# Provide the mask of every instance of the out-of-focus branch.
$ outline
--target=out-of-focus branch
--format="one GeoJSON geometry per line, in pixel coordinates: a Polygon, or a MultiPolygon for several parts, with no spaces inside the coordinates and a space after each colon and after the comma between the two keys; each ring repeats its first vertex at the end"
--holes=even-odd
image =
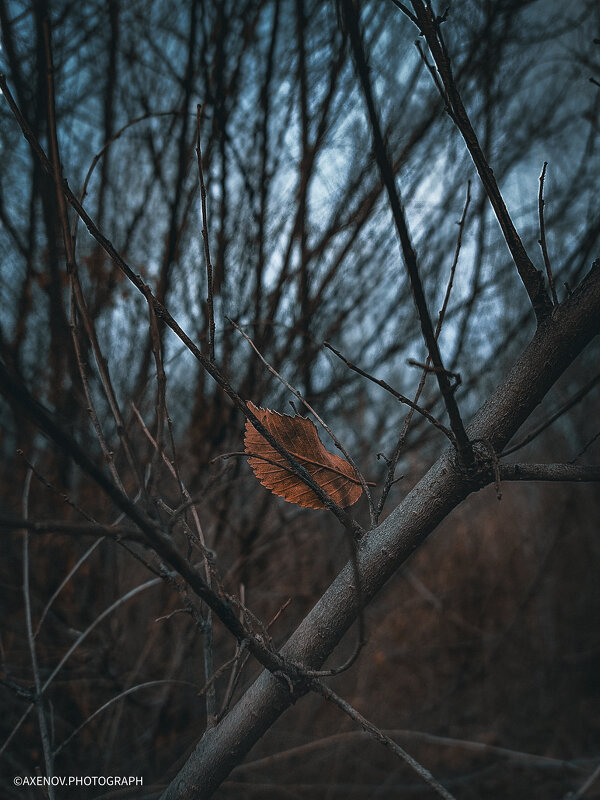
{"type": "MultiPolygon", "coordinates": [[[[44,699],[41,692],[42,687],[35,639],[32,620],[30,583],[29,532],[25,527],[22,531],[23,535],[23,589],[27,635],[36,695],[34,703],[37,707],[39,729],[46,770],[46,777],[51,780],[54,772],[54,760],[52,752],[48,722],[44,707],[44,699]]],[[[28,518],[29,492],[31,481],[32,471],[28,470],[25,481],[22,500],[22,511],[26,522],[28,518]]],[[[51,784],[48,794],[49,800],[55,800],[55,792],[51,784]]]]}
{"type": "Polygon", "coordinates": [[[531,442],[558,419],[566,413],[586,396],[589,392],[600,380],[600,373],[598,373],[583,387],[552,415],[545,421],[539,425],[529,434],[512,446],[504,450],[501,456],[506,456],[515,452],[531,442]]]}
{"type": "Polygon", "coordinates": [[[75,536],[91,535],[101,537],[107,536],[116,540],[131,540],[139,542],[146,541],[139,529],[131,526],[115,525],[105,525],[101,524],[60,520],[31,520],[0,513],[0,529],[13,530],[25,529],[36,534],[65,534],[75,536]]]}
{"type": "Polygon", "coordinates": [[[201,117],[202,107],[198,104],[196,122],[196,149],[201,198],[202,230],[206,266],[207,280],[208,337],[209,360],[214,361],[215,357],[215,336],[213,274],[213,268],[210,253],[206,198],[207,194],[204,178],[201,144],[201,117]]]}
{"type": "Polygon", "coordinates": [[[96,413],[83,366],[81,354],[77,339],[75,305],[80,316],[94,354],[100,377],[128,462],[141,489],[143,483],[139,467],[134,457],[127,435],[108,369],[108,364],[102,354],[95,328],[89,315],[79,276],[75,252],[75,225],[72,234],[69,227],[66,199],[62,187],[63,180],[56,121],[54,73],[50,20],[46,17],[43,23],[45,55],[47,76],[48,112],[48,120],[52,169],[49,173],[54,180],[66,258],[66,264],[72,290],[71,315],[72,337],[78,366],[92,422],[99,442],[112,474],[118,486],[122,489],[123,485],[115,467],[113,457],[106,444],[96,413]]]}

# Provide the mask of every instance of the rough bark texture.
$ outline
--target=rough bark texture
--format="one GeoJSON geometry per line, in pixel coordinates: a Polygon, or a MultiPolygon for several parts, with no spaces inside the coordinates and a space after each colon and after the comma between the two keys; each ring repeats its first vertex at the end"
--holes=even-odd
{"type": "MultiPolygon", "coordinates": [[[[474,417],[467,430],[471,441],[483,443],[479,451],[483,459],[494,450],[499,453],[542,399],[552,385],[581,351],[600,330],[600,260],[597,260],[581,286],[539,326],[532,340],[509,373],[474,417]]],[[[365,602],[369,601],[436,526],[466,497],[493,478],[493,466],[483,467],[478,476],[470,477],[459,469],[452,449],[448,449],[384,522],[364,538],[359,549],[359,565],[365,602]]],[[[288,686],[264,671],[220,724],[206,732],[178,774],[164,792],[162,800],[199,800],[210,797],[232,769],[241,762],[251,748],[277,719],[298,697],[291,697],[288,686]]],[[[286,656],[314,668],[319,667],[333,650],[356,618],[357,612],[352,582],[352,566],[348,563],[282,649],[286,656]]]]}

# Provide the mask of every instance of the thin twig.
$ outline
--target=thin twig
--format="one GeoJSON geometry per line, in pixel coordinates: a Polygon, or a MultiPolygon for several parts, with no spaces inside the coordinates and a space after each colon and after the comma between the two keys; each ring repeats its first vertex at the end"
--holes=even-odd
{"type": "Polygon", "coordinates": [[[536,438],[562,416],[585,397],[588,393],[600,380],[600,373],[597,373],[587,384],[574,395],[560,408],[546,420],[535,428],[526,436],[514,445],[504,450],[501,455],[504,457],[513,453],[527,445],[536,438]]]}
{"type": "Polygon", "coordinates": [[[454,796],[449,792],[433,777],[431,773],[381,730],[374,725],[352,706],[327,686],[320,681],[313,681],[310,686],[314,691],[320,694],[327,700],[331,702],[362,727],[368,733],[411,767],[438,795],[446,800],[455,800],[454,796]]]}
{"type": "Polygon", "coordinates": [[[70,570],[53,593],[47,602],[41,614],[34,632],[34,637],[38,636],[42,625],[52,605],[58,596],[73,576],[95,550],[104,540],[104,536],[100,536],[93,544],[80,558],[70,570]]]}
{"type": "Polygon", "coordinates": [[[180,685],[197,689],[196,684],[186,681],[170,679],[162,679],[160,680],[150,681],[130,687],[111,698],[85,719],[53,752],[55,758],[78,733],[96,717],[105,710],[116,702],[140,690],[160,685],[180,685]]]}
{"type": "Polygon", "coordinates": [[[70,326],[76,361],[86,400],[87,410],[106,463],[117,486],[125,493],[125,489],[115,465],[113,454],[106,442],[98,417],[87,377],[80,346],[78,335],[75,305],[75,297],[74,282],[71,280],[70,305],[70,326]]]}
{"type": "Polygon", "coordinates": [[[401,10],[404,14],[416,24],[416,18],[408,8],[402,3],[398,0],[392,0],[395,6],[401,10]]]}
{"type": "MultiPolygon", "coordinates": [[[[229,710],[234,693],[244,668],[249,658],[249,654],[246,650],[246,641],[236,642],[236,648],[234,656],[232,660],[232,667],[222,704],[218,717],[219,721],[226,715],[229,710]]],[[[240,604],[245,607],[245,584],[241,583],[239,589],[240,604]]],[[[240,607],[240,618],[242,619],[243,615],[243,611],[240,607]]]]}
{"type": "MultiPolygon", "coordinates": [[[[190,497],[189,499],[185,499],[182,504],[171,511],[167,527],[167,531],[171,534],[175,525],[177,524],[183,514],[201,501],[199,497],[190,497]]],[[[185,498],[184,491],[182,493],[185,498]]]]}
{"type": "Polygon", "coordinates": [[[128,437],[125,425],[110,375],[108,363],[101,350],[95,328],[91,320],[81,285],[76,261],[73,256],[70,272],[71,290],[75,297],[78,313],[81,319],[93,352],[101,383],[114,419],[117,433],[123,447],[128,464],[135,478],[139,490],[143,492],[144,483],[140,468],[133,454],[134,452],[128,437]]]}
{"type": "Polygon", "coordinates": [[[22,528],[37,534],[60,533],[76,536],[89,535],[108,537],[117,540],[129,540],[141,542],[146,542],[138,528],[115,525],[104,525],[96,523],[85,523],[57,520],[31,520],[24,518],[18,518],[0,513],[0,529],[10,529],[14,530],[22,528]]]}
{"type": "Polygon", "coordinates": [[[467,190],[461,218],[457,223],[459,230],[456,243],[454,256],[450,271],[450,274],[442,307],[439,313],[435,334],[438,339],[444,321],[454,281],[455,274],[462,246],[462,242],[466,219],[471,200],[471,182],[469,178],[467,182],[467,190]]]}
{"type": "MultiPolygon", "coordinates": [[[[499,757],[509,761],[533,766],[580,773],[584,767],[579,763],[571,761],[539,755],[469,740],[447,737],[410,729],[387,729],[381,731],[391,738],[403,738],[420,743],[470,752],[477,755],[499,757]]],[[[322,752],[327,748],[364,740],[369,734],[364,731],[352,730],[334,734],[300,745],[276,752],[268,756],[245,762],[238,768],[244,771],[249,770],[263,770],[291,759],[309,759],[317,752],[322,752]]]]}
{"type": "Polygon", "coordinates": [[[600,429],[592,436],[580,450],[575,457],[574,457],[568,462],[573,465],[581,456],[585,454],[590,447],[600,438],[600,429]]]}
{"type": "Polygon", "coordinates": [[[563,800],[581,800],[587,792],[600,777],[600,763],[593,772],[580,787],[575,793],[568,793],[563,800]]]}
{"type": "Polygon", "coordinates": [[[155,362],[157,387],[155,409],[156,417],[156,432],[155,437],[156,445],[154,453],[155,458],[160,456],[163,452],[163,443],[164,423],[167,415],[166,404],[166,376],[163,365],[162,354],[162,345],[155,312],[152,304],[151,297],[146,296],[148,307],[151,346],[155,362]]]}
{"type": "MultiPolygon", "coordinates": [[[[204,537],[198,514],[193,500],[185,486],[179,479],[175,468],[163,450],[159,450],[157,442],[148,428],[137,406],[131,400],[131,407],[139,423],[143,433],[148,439],[152,446],[159,454],[170,473],[177,480],[185,502],[178,509],[169,509],[167,505],[163,504],[171,517],[167,529],[170,534],[174,524],[187,509],[191,508],[196,529],[196,534],[184,521],[184,528],[190,539],[200,550],[208,567],[212,563],[204,537]]],[[[209,573],[214,576],[213,572],[209,573]]]]}
{"type": "Polygon", "coordinates": [[[16,452],[20,456],[39,482],[57,496],[89,522],[95,524],[96,520],[91,515],[75,502],[64,492],[44,477],[36,468],[34,464],[30,461],[22,450],[18,449],[16,452]]]}
{"type": "MultiPolygon", "coordinates": [[[[132,407],[144,433],[173,476],[177,480],[184,502],[181,507],[173,512],[168,531],[172,528],[172,521],[178,519],[180,513],[184,513],[186,509],[190,507],[196,530],[196,536],[192,539],[201,551],[203,556],[206,584],[212,590],[212,582],[214,578],[221,593],[222,591],[219,578],[207,547],[196,506],[189,492],[181,480],[175,464],[171,462],[157,440],[153,438],[136,406],[132,402],[132,407]]],[[[207,607],[203,623],[203,651],[205,674],[206,678],[214,672],[213,639],[213,631],[211,610],[207,607]]],[[[214,685],[207,686],[206,696],[207,714],[207,725],[212,728],[217,720],[217,703],[214,685]]],[[[154,351],[157,359],[157,371],[161,370],[165,376],[159,349],[154,351]]],[[[168,416],[166,408],[166,402],[163,394],[164,413],[168,416]]],[[[192,534],[189,526],[185,522],[185,530],[192,534]]],[[[160,347],[158,339],[154,346],[160,347]]]]}
{"type": "Polygon", "coordinates": [[[205,256],[207,276],[207,292],[209,357],[211,361],[215,361],[215,332],[213,286],[213,268],[210,255],[206,200],[206,189],[204,181],[201,145],[201,116],[202,106],[198,103],[196,116],[197,126],[196,148],[201,197],[202,231],[205,256]]]}
{"type": "Polygon", "coordinates": [[[541,249],[554,305],[558,305],[558,300],[555,287],[552,269],[547,248],[544,212],[545,201],[543,196],[545,176],[548,163],[544,162],[542,170],[539,179],[538,211],[539,215],[540,233],[540,238],[539,242],[541,249]]]}
{"type": "Polygon", "coordinates": [[[383,388],[391,394],[402,403],[409,406],[414,411],[416,411],[431,423],[435,428],[439,430],[454,444],[457,442],[452,432],[425,409],[409,398],[398,392],[385,381],[377,378],[371,375],[356,365],[348,359],[328,342],[323,342],[324,346],[332,352],[341,360],[345,363],[348,368],[383,388]]]}
{"type": "MultiPolygon", "coordinates": [[[[426,67],[440,95],[444,100],[448,108],[449,105],[449,101],[447,97],[445,89],[435,68],[428,60],[423,48],[420,40],[416,40],[415,43],[416,48],[423,63],[426,67]]],[[[418,25],[416,17],[411,17],[413,21],[418,25]]]]}
{"type": "Polygon", "coordinates": [[[141,592],[153,587],[161,582],[161,578],[154,578],[144,583],[137,586],[119,598],[96,617],[90,624],[77,638],[61,659],[44,683],[40,690],[43,694],[53,681],[56,676],[70,657],[88,636],[98,625],[102,621],[114,611],[141,592]]]}
{"type": "MultiPolygon", "coordinates": [[[[428,374],[437,372],[435,368],[431,366],[430,359],[428,358],[425,363],[418,361],[413,358],[408,358],[406,363],[410,366],[416,367],[428,374]]],[[[461,381],[460,373],[447,369],[443,370],[449,378],[453,378],[455,382],[452,386],[452,390],[455,390],[461,381]]]]}
{"type": "MultiPolygon", "coordinates": [[[[219,721],[226,715],[229,710],[234,693],[249,657],[249,653],[244,651],[248,642],[243,641],[236,646],[236,651],[233,658],[229,663],[233,663],[233,668],[231,673],[222,707],[219,716],[219,721]]],[[[281,615],[291,602],[291,598],[288,598],[278,610],[265,627],[267,632],[281,615]]],[[[240,598],[244,599],[245,586],[241,583],[240,590],[240,598]]]]}
{"type": "MultiPolygon", "coordinates": [[[[37,708],[39,728],[47,776],[50,781],[53,774],[53,760],[47,721],[44,708],[41,685],[31,611],[31,601],[29,579],[29,533],[25,528],[22,532],[23,536],[23,590],[27,635],[36,695],[34,702],[37,708]]],[[[28,519],[29,493],[32,475],[32,471],[28,470],[25,480],[22,498],[22,511],[24,519],[28,519]]],[[[48,793],[50,800],[54,800],[55,796],[54,788],[50,784],[48,793]]]]}
{"type": "Polygon", "coordinates": [[[24,723],[27,719],[31,711],[34,707],[33,701],[25,710],[22,715],[14,726],[10,733],[0,748],[0,758],[8,747],[14,737],[18,732],[24,723]]]}

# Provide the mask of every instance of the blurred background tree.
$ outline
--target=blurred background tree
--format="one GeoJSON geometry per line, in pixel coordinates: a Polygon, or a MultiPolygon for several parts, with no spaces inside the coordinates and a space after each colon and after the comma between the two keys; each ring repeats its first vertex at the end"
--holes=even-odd
{"type": "MultiPolygon", "coordinates": [[[[27,2],[0,0],[3,71],[34,134],[50,154],[54,112],[63,173],[95,221],[193,338],[207,350],[208,306],[196,152],[196,106],[201,103],[201,140],[214,285],[216,360],[244,399],[291,414],[291,395],[263,366],[229,320],[239,323],[274,369],[300,390],[335,430],[370,479],[382,485],[407,412],[391,395],[347,367],[323,342],[407,396],[414,395],[426,354],[372,145],[350,50],[333,3],[312,0],[27,2]]],[[[499,505],[488,488],[455,513],[368,609],[369,645],[339,689],[384,728],[404,731],[406,746],[460,797],[558,797],[580,786],[598,753],[598,638],[590,623],[600,612],[596,494],[592,486],[508,486],[499,505]],[[514,754],[485,751],[455,740],[502,746],[514,754]]],[[[157,428],[156,365],[146,303],[72,215],[80,286],[121,414],[116,419],[85,323],[74,305],[56,188],[21,135],[6,102],[0,102],[0,356],[100,465],[107,464],[132,499],[144,493],[174,510],[181,502],[179,478],[194,498],[206,543],[213,550],[224,586],[266,621],[292,598],[272,628],[276,642],[282,642],[346,561],[342,535],[325,512],[299,511],[258,486],[240,452],[244,418],[158,319],[177,480],[156,453],[148,434],[157,428]]],[[[208,678],[202,640],[191,614],[170,615],[182,605],[176,593],[159,581],[129,598],[150,576],[134,546],[58,533],[33,537],[26,547],[28,593],[42,683],[75,642],[79,643],[44,695],[56,774],[141,774],[158,795],[199,736],[207,706],[198,693],[208,678]]],[[[559,301],[578,283],[599,251],[598,167],[600,10],[593,0],[571,3],[469,0],[452,5],[442,26],[458,86],[523,242],[540,269],[538,192],[541,167],[547,161],[545,221],[559,301]]],[[[441,308],[452,266],[468,182],[472,181],[459,258],[440,341],[446,367],[462,376],[457,398],[467,419],[498,382],[534,331],[535,320],[474,167],[415,45],[417,30],[392,2],[361,2],[361,18],[372,83],[433,316],[441,308]]],[[[355,739],[347,723],[312,697],[277,724],[255,751],[256,763],[239,767],[218,797],[418,797],[424,790],[391,756],[355,739]]],[[[117,515],[67,455],[46,441],[16,403],[2,401],[0,510],[34,518],[113,521],[117,515]]],[[[23,587],[24,537],[15,533],[4,539],[2,602],[3,775],[29,773],[43,759],[37,715],[20,722],[34,686],[23,587]]],[[[523,434],[537,430],[560,409],[568,410],[518,452],[529,460],[565,461],[598,455],[598,346],[591,346],[556,385],[523,434]]],[[[443,434],[416,415],[406,438],[384,515],[411,489],[444,442],[443,434]]],[[[215,684],[219,704],[238,696],[258,670],[251,660],[234,682],[226,669],[215,684]]],[[[214,626],[214,668],[233,656],[231,636],[214,626]]],[[[420,402],[439,418],[445,412],[435,381],[428,378],[420,402]]],[[[6,797],[29,795],[6,782],[6,797]]],[[[357,513],[364,524],[368,513],[363,499],[357,513]]]]}

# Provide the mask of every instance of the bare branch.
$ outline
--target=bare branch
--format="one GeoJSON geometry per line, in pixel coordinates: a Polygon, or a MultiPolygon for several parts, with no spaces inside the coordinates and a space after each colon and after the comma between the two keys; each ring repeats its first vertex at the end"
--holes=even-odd
{"type": "Polygon", "coordinates": [[[590,776],[583,783],[576,792],[570,792],[563,800],[580,800],[586,795],[588,790],[597,782],[600,777],[600,763],[590,776]]]}
{"type": "MultiPolygon", "coordinates": [[[[465,223],[467,214],[471,199],[471,182],[468,180],[465,202],[460,220],[458,221],[459,231],[447,286],[442,306],[439,313],[435,333],[436,340],[438,340],[444,321],[454,281],[455,272],[460,254],[465,223]]],[[[388,464],[386,479],[377,507],[377,518],[379,519],[392,486],[395,481],[395,471],[406,440],[415,409],[413,405],[406,417],[400,435],[388,464]]],[[[423,391],[431,363],[431,357],[428,355],[413,401],[416,406],[423,391]]],[[[448,375],[453,375],[448,370],[448,375]]]]}
{"type": "Polygon", "coordinates": [[[589,392],[600,380],[600,373],[597,373],[592,379],[546,420],[542,423],[534,428],[530,433],[514,445],[504,450],[501,456],[507,456],[517,451],[525,446],[535,439],[558,419],[566,413],[585,397],[589,392]]]}
{"type": "Polygon", "coordinates": [[[554,463],[555,464],[499,464],[499,470],[501,481],[517,481],[578,482],[593,482],[600,481],[600,465],[578,465],[554,463]]]}
{"type": "MultiPolygon", "coordinates": [[[[460,750],[480,755],[496,756],[511,762],[579,773],[583,768],[580,763],[497,746],[482,742],[437,735],[410,729],[386,729],[381,731],[391,738],[408,740],[413,742],[460,750]]],[[[307,758],[316,752],[322,752],[328,746],[334,747],[346,743],[364,740],[370,735],[362,731],[352,730],[328,736],[257,759],[245,762],[240,768],[243,772],[264,770],[268,767],[295,758],[307,758]]]]}
{"type": "Polygon", "coordinates": [[[413,295],[424,339],[436,373],[438,384],[444,400],[450,421],[450,425],[455,438],[459,461],[467,470],[475,463],[471,445],[466,434],[453,391],[445,371],[429,313],[418,267],[416,254],[412,245],[392,165],[383,136],[373,94],[356,11],[351,0],[344,0],[342,5],[345,15],[356,66],[367,108],[373,141],[373,149],[383,182],[387,190],[390,206],[400,241],[404,260],[409,276],[413,295]]]}
{"type": "Polygon", "coordinates": [[[544,162],[542,170],[539,179],[538,209],[540,229],[540,238],[539,242],[542,252],[547,275],[554,305],[558,305],[558,300],[555,288],[554,280],[551,265],[547,248],[544,214],[544,209],[545,203],[543,195],[544,188],[544,184],[548,163],[544,162]]]}
{"type": "Polygon", "coordinates": [[[392,739],[380,729],[375,726],[346,701],[327,686],[320,681],[313,681],[312,686],[313,690],[335,705],[359,725],[376,740],[382,744],[403,761],[441,797],[447,800],[455,800],[453,795],[449,792],[420,764],[392,739]]]}
{"type": "Polygon", "coordinates": [[[398,0],[392,0],[395,6],[401,10],[408,18],[416,24],[417,20],[413,13],[402,3],[398,0]]]}
{"type": "MultiPolygon", "coordinates": [[[[38,722],[47,777],[51,780],[54,770],[54,761],[52,753],[48,723],[44,707],[44,699],[42,695],[42,686],[38,662],[36,645],[32,620],[29,567],[29,534],[26,528],[22,530],[23,538],[23,586],[27,635],[29,647],[35,690],[35,696],[34,703],[37,708],[38,722]]],[[[29,492],[31,481],[32,471],[28,470],[25,480],[22,499],[22,509],[25,522],[28,518],[29,492]]],[[[50,800],[54,800],[55,796],[54,788],[50,784],[48,796],[50,800]]],[[[47,25],[44,32],[49,36],[47,25]]]]}
{"type": "Polygon", "coordinates": [[[417,19],[416,24],[426,40],[444,87],[444,100],[451,116],[462,136],[472,158],[501,228],[516,267],[528,294],[539,324],[551,311],[551,303],[545,288],[542,273],[536,270],[524,247],[504,202],[492,170],[488,164],[455,83],[449,58],[439,24],[430,5],[418,0],[412,0],[412,5],[417,19]]]}
{"type": "Polygon", "coordinates": [[[53,753],[54,757],[59,754],[80,731],[94,719],[105,710],[120,700],[140,690],[158,686],[170,685],[183,686],[197,690],[198,686],[188,681],[168,679],[149,681],[131,687],[123,691],[112,697],[98,708],[91,714],[56,747],[53,753]]]}
{"type": "Polygon", "coordinates": [[[15,530],[24,529],[36,534],[64,534],[74,536],[80,536],[89,535],[101,537],[108,537],[118,540],[128,540],[140,542],[145,542],[145,539],[139,530],[133,527],[123,526],[104,525],[95,523],[87,523],[59,520],[32,520],[10,516],[5,514],[0,514],[0,528],[7,530],[15,530]]]}
{"type": "Polygon", "coordinates": [[[208,318],[208,341],[209,357],[211,361],[215,361],[215,330],[214,311],[213,288],[213,268],[210,255],[206,200],[207,193],[204,181],[201,145],[201,123],[202,109],[201,105],[197,105],[197,113],[196,120],[197,124],[196,147],[197,159],[200,187],[201,198],[202,228],[207,276],[207,296],[208,318]]]}
{"type": "Polygon", "coordinates": [[[452,431],[447,428],[434,417],[424,408],[418,405],[416,401],[412,401],[407,397],[398,392],[385,381],[377,378],[371,375],[354,364],[328,342],[323,342],[324,346],[332,352],[341,360],[345,363],[348,368],[383,388],[391,394],[402,403],[409,406],[414,411],[416,411],[431,423],[435,428],[439,430],[454,444],[457,442],[452,431]]]}

